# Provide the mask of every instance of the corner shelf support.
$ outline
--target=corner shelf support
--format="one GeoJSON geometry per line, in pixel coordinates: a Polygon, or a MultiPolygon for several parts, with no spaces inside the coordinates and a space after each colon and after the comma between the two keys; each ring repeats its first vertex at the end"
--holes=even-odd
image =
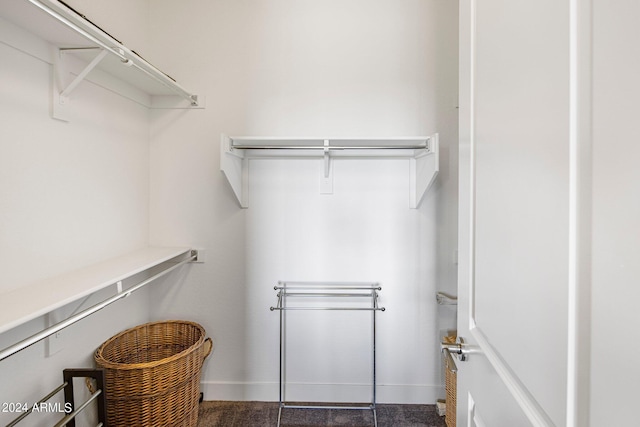
{"type": "Polygon", "coordinates": [[[220,167],[222,172],[229,183],[242,209],[243,208],[248,208],[248,178],[249,168],[248,159],[246,159],[242,150],[235,150],[232,146],[232,139],[226,135],[222,133],[220,145],[221,149],[220,158],[220,167]]]}
{"type": "Polygon", "coordinates": [[[429,152],[421,153],[410,159],[410,208],[414,209],[418,207],[427,192],[432,186],[439,171],[439,140],[438,133],[429,138],[429,152]]]}
{"type": "Polygon", "coordinates": [[[279,158],[309,156],[318,156],[322,158],[319,190],[320,194],[333,194],[333,177],[331,164],[332,150],[336,151],[336,156],[357,158],[380,157],[408,158],[409,162],[410,182],[410,189],[409,207],[413,209],[417,208],[434,181],[439,169],[439,151],[438,134],[426,137],[375,139],[377,138],[338,138],[332,139],[310,138],[241,137],[232,137],[222,134],[220,144],[220,168],[242,208],[248,208],[248,190],[249,160],[263,158],[279,158]]]}

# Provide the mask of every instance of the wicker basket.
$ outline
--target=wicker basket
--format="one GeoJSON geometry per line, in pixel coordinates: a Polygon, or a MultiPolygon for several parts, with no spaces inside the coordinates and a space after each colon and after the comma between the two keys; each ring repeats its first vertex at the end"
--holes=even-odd
{"type": "Polygon", "coordinates": [[[95,353],[95,360],[98,367],[104,369],[106,408],[108,425],[112,427],[162,426],[171,427],[193,427],[197,426],[200,377],[203,361],[210,353],[213,347],[211,339],[205,337],[205,330],[201,325],[192,322],[172,320],[145,324],[124,331],[107,340],[95,353]]]}
{"type": "MultiPolygon", "coordinates": [[[[446,405],[445,422],[447,427],[456,427],[456,417],[457,399],[456,395],[457,391],[457,373],[451,371],[448,366],[449,362],[445,358],[445,379],[446,401],[446,405]]],[[[455,335],[442,338],[444,342],[452,344],[456,342],[457,337],[455,335]]]]}

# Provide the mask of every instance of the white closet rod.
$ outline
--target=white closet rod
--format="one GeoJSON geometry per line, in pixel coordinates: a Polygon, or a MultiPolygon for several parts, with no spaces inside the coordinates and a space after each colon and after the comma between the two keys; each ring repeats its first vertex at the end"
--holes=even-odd
{"type": "Polygon", "coordinates": [[[0,361],[5,359],[22,350],[48,337],[98,311],[117,301],[126,297],[135,292],[156,279],[165,275],[188,262],[197,259],[197,253],[192,253],[189,257],[134,286],[111,297],[71,317],[25,339],[15,344],[0,351],[0,361]]]}
{"type": "Polygon", "coordinates": [[[198,102],[197,95],[192,94],[179,85],[175,80],[146,61],[136,53],[129,49],[117,40],[64,3],[56,0],[27,0],[32,4],[56,19],[60,22],[112,54],[120,58],[124,66],[133,66],[148,76],[164,85],[189,101],[192,106],[197,106],[198,102]]]}

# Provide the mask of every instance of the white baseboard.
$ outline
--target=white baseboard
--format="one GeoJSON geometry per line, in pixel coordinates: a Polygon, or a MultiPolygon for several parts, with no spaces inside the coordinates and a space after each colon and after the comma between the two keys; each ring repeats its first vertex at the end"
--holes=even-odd
{"type": "MultiPolygon", "coordinates": [[[[286,401],[324,402],[370,402],[372,395],[371,385],[358,384],[318,384],[288,383],[286,390],[286,401]]],[[[226,382],[208,381],[201,383],[201,390],[204,394],[204,400],[251,401],[279,401],[278,383],[264,382],[226,382]]],[[[436,400],[445,396],[444,387],[440,385],[378,384],[376,392],[376,403],[413,404],[435,404],[436,400]]]]}

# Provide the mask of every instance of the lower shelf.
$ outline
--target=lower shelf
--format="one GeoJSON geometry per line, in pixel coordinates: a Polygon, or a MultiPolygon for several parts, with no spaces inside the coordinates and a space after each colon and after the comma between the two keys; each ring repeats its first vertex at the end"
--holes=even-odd
{"type": "Polygon", "coordinates": [[[150,269],[171,259],[189,253],[192,249],[186,248],[147,247],[143,249],[52,278],[34,283],[0,295],[0,299],[3,303],[3,309],[0,313],[0,334],[38,317],[46,314],[134,275],[150,269]]]}

